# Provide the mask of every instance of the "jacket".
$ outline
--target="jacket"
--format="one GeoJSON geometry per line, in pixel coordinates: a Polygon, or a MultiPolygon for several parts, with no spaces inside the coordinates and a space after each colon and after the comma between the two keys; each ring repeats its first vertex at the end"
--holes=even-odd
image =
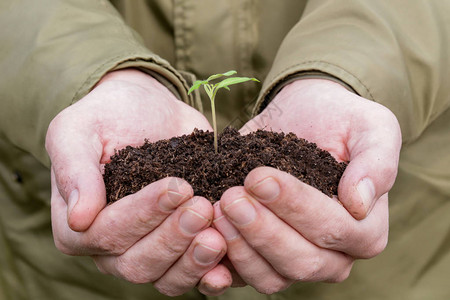
{"type": "Polygon", "coordinates": [[[264,79],[262,86],[252,85],[237,86],[217,103],[220,127],[231,124],[238,127],[262,109],[288,80],[311,76],[316,76],[338,81],[362,96],[382,104],[394,112],[401,126],[403,143],[397,180],[390,194],[390,241],[385,251],[374,259],[356,262],[349,278],[341,284],[297,283],[286,290],[269,296],[259,294],[250,287],[233,289],[218,297],[206,297],[193,290],[179,299],[449,299],[450,255],[450,88],[448,82],[450,66],[450,2],[437,0],[433,1],[309,0],[244,0],[240,1],[186,0],[111,1],[99,0],[5,0],[0,5],[0,170],[0,299],[167,299],[149,285],[135,285],[101,274],[89,257],[71,257],[58,252],[53,243],[50,219],[50,162],[43,146],[48,124],[59,112],[87,94],[108,71],[131,67],[140,68],[165,84],[177,97],[209,115],[207,103],[196,95],[188,95],[187,90],[194,79],[233,69],[242,75],[264,79]]]}

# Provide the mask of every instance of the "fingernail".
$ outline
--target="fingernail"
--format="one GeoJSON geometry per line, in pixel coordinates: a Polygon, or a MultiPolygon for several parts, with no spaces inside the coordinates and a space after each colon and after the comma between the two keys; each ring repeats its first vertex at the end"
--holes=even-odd
{"type": "Polygon", "coordinates": [[[371,179],[366,177],[366,178],[361,179],[356,188],[358,188],[357,189],[362,200],[364,206],[366,210],[368,213],[374,201],[375,195],[375,188],[373,183],[371,179]]]}
{"type": "Polygon", "coordinates": [[[236,200],[224,208],[227,215],[232,221],[239,225],[246,225],[250,223],[254,220],[256,216],[256,212],[254,207],[247,198],[241,198],[236,200]]]}
{"type": "Polygon", "coordinates": [[[70,216],[70,214],[77,203],[79,199],[79,193],[78,189],[74,189],[70,194],[69,196],[68,203],[68,213],[70,216]]]}
{"type": "Polygon", "coordinates": [[[271,177],[268,177],[260,181],[250,188],[251,192],[258,198],[261,200],[266,201],[270,201],[275,199],[279,196],[280,192],[280,187],[278,183],[275,179],[271,177]]]}
{"type": "Polygon", "coordinates": [[[194,249],[193,253],[195,260],[201,264],[209,264],[217,260],[219,256],[220,256],[222,251],[221,250],[217,250],[203,244],[199,243],[194,249]]]}
{"type": "Polygon", "coordinates": [[[158,204],[161,210],[170,212],[171,211],[175,210],[183,201],[187,199],[188,196],[172,191],[168,191],[163,194],[162,194],[158,200],[158,204]]]}
{"type": "Polygon", "coordinates": [[[222,215],[213,221],[214,225],[219,232],[221,233],[225,240],[229,241],[234,239],[238,237],[240,234],[238,230],[226,219],[224,215],[222,215]]]}
{"type": "Polygon", "coordinates": [[[179,219],[179,224],[182,230],[186,232],[188,234],[192,235],[197,233],[207,226],[209,224],[209,220],[198,213],[190,209],[186,209],[181,215],[179,219]]]}
{"type": "Polygon", "coordinates": [[[201,198],[202,197],[194,196],[193,197],[189,199],[190,200],[184,202],[180,207],[184,207],[186,208],[194,206],[201,198]]]}

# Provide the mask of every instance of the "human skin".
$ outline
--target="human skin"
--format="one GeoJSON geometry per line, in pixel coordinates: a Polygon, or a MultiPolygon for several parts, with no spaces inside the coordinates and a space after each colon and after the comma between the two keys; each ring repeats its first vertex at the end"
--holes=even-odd
{"type": "Polygon", "coordinates": [[[151,282],[162,293],[172,296],[181,294],[196,286],[205,295],[218,295],[229,287],[250,284],[262,293],[272,293],[283,289],[296,281],[340,281],[347,277],[354,259],[372,257],[383,251],[387,238],[387,193],[395,178],[401,137],[395,117],[384,107],[353,94],[332,81],[302,80],[285,87],[266,109],[242,128],[243,133],[262,128],[292,132],[316,143],[339,159],[351,161],[339,187],[339,198],[344,206],[287,174],[268,168],[259,168],[248,174],[244,186],[228,190],[214,209],[206,199],[193,196],[192,188],[183,179],[169,178],[153,183],[136,193],[107,206],[101,170],[115,149],[142,144],[145,138],[153,141],[192,132],[194,127],[212,130],[205,118],[197,111],[178,100],[164,87],[148,75],[135,70],[124,70],[110,73],[84,98],[62,112],[52,121],[47,134],[46,147],[52,162],[52,222],[56,247],[66,254],[92,256],[100,271],[137,283],[151,282]],[[280,184],[279,195],[268,201],[263,199],[272,190],[268,180],[258,185],[265,178],[271,178],[280,184]],[[248,203],[255,209],[255,213],[238,211],[239,205],[248,203]],[[357,185],[362,177],[365,184],[372,181],[375,186],[365,190],[357,185]],[[253,216],[251,222],[239,223],[235,214],[242,216],[253,216]],[[259,195],[253,184],[262,188],[263,196],[259,195]],[[261,245],[276,245],[264,251],[261,245]],[[359,192],[369,197],[363,202],[359,192]],[[224,263],[219,263],[227,252],[224,263]],[[304,257],[293,261],[291,257],[304,257]],[[302,213],[292,214],[296,209],[302,213]]]}
{"type": "Polygon", "coordinates": [[[227,258],[230,262],[234,280],[240,285],[247,284],[261,292],[270,294],[285,289],[296,281],[316,281],[339,282],[348,277],[355,259],[374,257],[384,250],[388,237],[388,193],[396,178],[401,142],[400,127],[394,115],[385,107],[356,95],[337,83],[321,79],[302,79],[288,85],[279,93],[263,112],[247,123],[241,130],[243,134],[261,128],[277,131],[292,132],[312,142],[331,153],[337,160],[350,162],[339,184],[338,193],[339,200],[330,198],[286,173],[267,167],[258,168],[249,173],[245,180],[244,186],[231,188],[225,192],[214,208],[214,228],[221,232],[227,243],[227,258]]]}
{"type": "Polygon", "coordinates": [[[101,170],[115,150],[129,145],[140,145],[147,139],[154,141],[189,133],[195,128],[212,130],[206,118],[196,110],[175,98],[172,93],[150,76],[139,71],[130,69],[108,73],[88,95],[63,111],[50,123],[46,139],[46,147],[52,163],[51,169],[52,195],[51,204],[53,234],[57,248],[64,253],[71,255],[85,255],[92,256],[99,270],[134,283],[152,283],[161,293],[172,296],[182,294],[194,288],[202,277],[212,271],[206,278],[215,278],[206,292],[213,295],[221,292],[232,284],[228,269],[218,263],[226,252],[226,244],[221,234],[209,226],[213,217],[213,207],[205,198],[194,196],[191,186],[182,179],[167,178],[151,184],[134,194],[130,195],[111,205],[106,206],[106,196],[101,170]]]}

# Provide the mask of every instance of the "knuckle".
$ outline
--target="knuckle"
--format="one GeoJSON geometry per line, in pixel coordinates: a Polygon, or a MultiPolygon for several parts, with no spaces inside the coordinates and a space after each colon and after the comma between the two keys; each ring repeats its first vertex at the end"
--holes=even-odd
{"type": "Polygon", "coordinates": [[[130,263],[129,263],[127,259],[122,258],[118,257],[114,265],[114,267],[118,276],[129,282],[137,284],[141,282],[136,278],[136,272],[131,271],[132,268],[130,263]]]}
{"type": "Polygon", "coordinates": [[[181,242],[179,240],[167,235],[168,234],[163,234],[158,237],[158,238],[156,242],[159,246],[160,250],[159,249],[160,253],[169,258],[179,257],[180,256],[185,252],[186,248],[185,243],[181,242]]]}
{"type": "Polygon", "coordinates": [[[77,254],[72,247],[69,246],[65,241],[60,238],[55,236],[54,241],[54,243],[57,249],[64,254],[74,256],[72,255],[77,255],[77,254]]]}
{"type": "Polygon", "coordinates": [[[93,249],[94,251],[104,255],[106,254],[111,255],[119,255],[123,254],[126,250],[127,249],[121,240],[119,239],[114,240],[108,235],[100,235],[95,238],[96,239],[91,239],[89,242],[89,248],[93,249]]]}
{"type": "Polygon", "coordinates": [[[302,281],[307,282],[316,281],[320,274],[324,266],[324,261],[320,255],[315,255],[313,256],[309,256],[305,258],[302,258],[300,262],[296,264],[291,264],[282,274],[283,276],[296,281],[302,281]]]}
{"type": "Polygon", "coordinates": [[[135,219],[136,217],[135,221],[137,225],[137,228],[145,228],[149,226],[149,224],[155,216],[153,211],[145,205],[144,205],[136,212],[135,219]]]}
{"type": "Polygon", "coordinates": [[[253,248],[257,250],[262,249],[272,248],[276,248],[283,243],[282,237],[277,230],[271,229],[266,230],[263,226],[268,226],[260,223],[258,223],[248,229],[251,233],[251,239],[246,240],[251,246],[253,248]],[[261,230],[262,227],[265,230],[261,230]]]}
{"type": "Polygon", "coordinates": [[[351,268],[350,268],[348,269],[347,269],[340,273],[338,277],[332,282],[334,283],[340,283],[347,279],[348,278],[350,274],[351,268]]]}
{"type": "Polygon", "coordinates": [[[133,284],[143,284],[152,282],[151,280],[146,278],[145,276],[139,275],[134,275],[124,279],[133,284]]]}
{"type": "Polygon", "coordinates": [[[343,244],[346,240],[345,233],[340,230],[335,228],[331,228],[332,231],[330,231],[323,233],[318,242],[322,248],[331,249],[337,249],[341,248],[343,244]]]}
{"type": "Polygon", "coordinates": [[[143,264],[136,264],[129,260],[128,258],[118,257],[115,263],[115,269],[119,277],[131,283],[136,284],[142,284],[152,282],[156,280],[155,276],[148,270],[146,270],[143,264]]]}
{"type": "Polygon", "coordinates": [[[354,263],[350,263],[349,265],[340,272],[333,278],[331,278],[325,282],[332,283],[338,283],[342,282],[348,278],[350,274],[353,264],[354,263]]]}
{"type": "Polygon", "coordinates": [[[174,297],[179,296],[183,294],[183,292],[179,291],[176,289],[172,287],[170,287],[164,284],[159,283],[161,282],[157,282],[152,286],[162,294],[170,297],[174,297]]]}
{"type": "Polygon", "coordinates": [[[84,244],[98,254],[119,255],[123,254],[127,250],[129,246],[126,241],[122,238],[117,236],[113,229],[118,227],[116,221],[119,217],[116,211],[108,210],[104,212],[104,216],[103,218],[104,226],[101,227],[110,229],[110,231],[106,233],[103,229],[93,231],[88,235],[85,236],[85,240],[84,244]]]}
{"type": "Polygon", "coordinates": [[[266,239],[268,240],[264,243],[263,239],[262,239],[258,237],[251,237],[253,238],[249,241],[247,241],[251,246],[254,249],[258,251],[260,249],[264,249],[265,247],[269,248],[274,247],[272,246],[276,243],[272,243],[270,239],[266,239]]]}
{"type": "Polygon", "coordinates": [[[195,287],[199,283],[200,279],[196,274],[195,270],[189,270],[185,269],[177,273],[175,277],[170,279],[166,277],[164,277],[154,282],[154,286],[159,292],[168,296],[179,296],[195,287]]]}
{"type": "Polygon", "coordinates": [[[248,251],[236,251],[228,253],[228,256],[231,261],[232,261],[233,265],[246,265],[253,261],[254,261],[254,256],[248,251]]]}
{"type": "Polygon", "coordinates": [[[372,258],[378,255],[383,252],[387,245],[388,240],[388,236],[384,236],[377,239],[371,243],[367,246],[364,253],[366,254],[361,258],[372,258]]]}
{"type": "Polygon", "coordinates": [[[256,286],[253,287],[260,293],[270,295],[284,290],[288,288],[291,284],[291,282],[285,279],[279,278],[270,278],[270,280],[261,282],[256,286]]]}

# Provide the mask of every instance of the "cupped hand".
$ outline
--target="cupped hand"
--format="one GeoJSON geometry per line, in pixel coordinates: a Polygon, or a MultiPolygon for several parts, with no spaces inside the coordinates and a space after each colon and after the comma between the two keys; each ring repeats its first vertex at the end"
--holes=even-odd
{"type": "Polygon", "coordinates": [[[385,107],[349,92],[339,84],[326,80],[297,80],[285,87],[262,113],[247,123],[241,131],[245,133],[261,128],[275,131],[292,132],[315,143],[321,148],[327,150],[338,160],[350,162],[337,188],[339,201],[328,197],[319,191],[301,182],[289,174],[267,167],[257,168],[248,175],[243,187],[235,187],[227,191],[215,207],[214,226],[223,236],[227,242],[227,257],[243,281],[265,294],[283,290],[296,281],[317,281],[338,282],[348,278],[354,259],[374,257],[384,249],[388,238],[388,193],[396,177],[401,140],[399,125],[394,115],[385,107]]]}
{"type": "Polygon", "coordinates": [[[153,141],[189,133],[195,128],[211,130],[209,123],[198,111],[178,100],[160,83],[148,75],[136,70],[129,69],[108,73],[93,90],[81,100],[62,111],[51,123],[47,132],[46,145],[52,164],[52,221],[55,243],[62,252],[72,255],[91,255],[100,270],[135,283],[153,282],[156,288],[166,295],[177,295],[192,289],[201,280],[209,283],[209,294],[217,294],[230,285],[232,280],[218,263],[226,251],[225,241],[217,231],[209,227],[213,214],[213,208],[206,199],[193,196],[192,188],[185,181],[175,178],[167,178],[151,184],[134,194],[130,195],[111,205],[106,206],[106,197],[101,168],[115,151],[129,145],[141,145],[145,139],[153,141]]]}
{"type": "Polygon", "coordinates": [[[268,130],[284,132],[293,132],[298,136],[316,144],[321,148],[328,151],[339,161],[349,161],[348,166],[339,185],[338,195],[345,208],[357,219],[364,219],[378,199],[392,188],[397,174],[399,155],[401,144],[401,134],[398,121],[391,111],[381,105],[352,93],[338,83],[322,79],[305,79],[295,81],[282,89],[265,110],[247,123],[241,130],[242,134],[262,128],[268,130]]]}

